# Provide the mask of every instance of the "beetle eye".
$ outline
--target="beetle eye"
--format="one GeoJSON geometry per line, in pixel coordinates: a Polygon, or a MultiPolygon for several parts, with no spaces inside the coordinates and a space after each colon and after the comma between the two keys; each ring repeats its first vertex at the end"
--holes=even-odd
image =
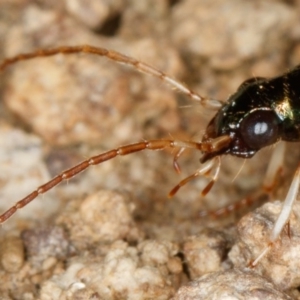
{"type": "Polygon", "coordinates": [[[244,141],[250,148],[255,149],[260,149],[264,147],[272,144],[276,142],[279,138],[279,125],[278,118],[273,111],[258,110],[251,113],[246,117],[242,120],[240,127],[240,132],[242,136],[244,141]]]}

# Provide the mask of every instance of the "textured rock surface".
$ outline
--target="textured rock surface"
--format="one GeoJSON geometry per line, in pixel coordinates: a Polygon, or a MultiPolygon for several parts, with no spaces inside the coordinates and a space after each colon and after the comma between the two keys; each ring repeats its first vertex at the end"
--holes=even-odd
{"type": "MultiPolygon", "coordinates": [[[[207,178],[198,178],[182,188],[171,201],[166,198],[170,189],[200,167],[198,152],[186,151],[180,158],[181,175],[176,174],[172,166],[172,153],[166,150],[158,153],[151,151],[120,157],[89,169],[36,199],[1,226],[0,256],[6,260],[0,268],[0,299],[171,299],[200,299],[199,287],[207,292],[210,284],[214,299],[244,299],[243,295],[268,299],[289,299],[286,290],[295,299],[299,299],[298,226],[297,207],[291,221],[291,239],[284,233],[257,267],[250,272],[232,270],[234,266],[243,270],[264,248],[279,209],[279,204],[266,206],[237,223],[240,213],[219,219],[200,219],[198,211],[220,208],[256,191],[262,182],[271,149],[265,149],[246,162],[238,158],[224,157],[218,181],[206,198],[200,198],[199,193],[207,184],[207,178]]],[[[147,0],[105,1],[56,0],[48,1],[2,0],[0,12],[0,58],[45,47],[85,44],[110,48],[144,61],[183,82],[202,95],[225,100],[244,80],[253,76],[275,76],[300,62],[300,24],[297,15],[300,9],[298,1],[178,0],[147,0]]],[[[200,140],[213,112],[204,109],[183,95],[175,92],[159,80],[102,58],[82,54],[38,59],[18,63],[1,74],[0,89],[0,208],[1,212],[55,175],[89,157],[118,146],[147,139],[168,138],[200,140]]],[[[298,146],[292,145],[288,150],[283,179],[276,186],[276,199],[282,199],[299,156],[298,146]]]]}
{"type": "MultiPolygon", "coordinates": [[[[259,262],[254,271],[275,283],[279,287],[284,290],[298,287],[300,284],[299,264],[300,258],[300,218],[299,213],[300,205],[296,201],[290,220],[291,236],[289,237],[287,230],[283,231],[280,237],[270,248],[266,255],[259,262]]],[[[277,202],[266,204],[260,208],[242,218],[237,227],[238,231],[238,240],[229,254],[229,257],[233,262],[236,267],[241,267],[246,265],[258,257],[261,253],[268,245],[271,231],[282,207],[282,203],[277,202]]]]}
{"type": "Polygon", "coordinates": [[[84,299],[88,299],[87,295],[97,295],[98,299],[116,299],[120,298],[131,299],[169,299],[174,292],[174,283],[178,282],[178,277],[181,272],[180,268],[173,272],[168,267],[169,260],[172,260],[177,253],[178,249],[172,245],[167,243],[151,241],[145,241],[136,247],[131,247],[126,243],[122,241],[118,241],[114,243],[100,254],[100,250],[95,256],[91,255],[89,257],[78,259],[74,258],[73,261],[64,273],[49,280],[43,283],[41,290],[41,299],[50,299],[54,289],[57,297],[72,297],[76,299],[79,295],[83,295],[84,299]]]}
{"type": "Polygon", "coordinates": [[[191,236],[187,238],[184,242],[183,247],[183,253],[185,257],[191,279],[197,278],[205,274],[218,271],[223,269],[222,263],[226,254],[228,245],[225,236],[221,233],[211,230],[207,230],[199,233],[195,236],[191,236]]]}
{"type": "Polygon", "coordinates": [[[198,300],[213,300],[217,299],[244,300],[264,299],[271,300],[287,300],[292,298],[288,295],[278,290],[275,285],[269,282],[262,277],[250,271],[243,271],[235,269],[225,272],[218,272],[205,275],[198,279],[190,282],[186,285],[180,288],[176,294],[172,299],[175,300],[185,300],[189,299],[198,300]]]}

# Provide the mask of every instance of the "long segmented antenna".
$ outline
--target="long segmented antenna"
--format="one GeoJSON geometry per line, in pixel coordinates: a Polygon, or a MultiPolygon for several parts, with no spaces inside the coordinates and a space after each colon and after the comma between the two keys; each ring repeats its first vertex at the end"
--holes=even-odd
{"type": "Polygon", "coordinates": [[[10,58],[5,59],[0,65],[0,71],[2,71],[9,66],[16,63],[20,61],[32,59],[38,57],[42,57],[53,56],[59,54],[67,55],[77,53],[86,53],[106,57],[111,60],[127,65],[134,67],[138,71],[151,75],[158,78],[167,83],[177,90],[188,96],[192,99],[198,102],[202,105],[216,110],[220,108],[224,103],[218,100],[211,99],[201,96],[174,79],[170,77],[163,72],[147,64],[128,56],[122,54],[118,52],[99,47],[96,47],[88,45],[82,45],[80,46],[65,46],[49,49],[40,49],[33,52],[21,54],[15,56],[10,58]]]}
{"type": "MultiPolygon", "coordinates": [[[[174,165],[178,172],[179,168],[177,161],[185,148],[193,148],[201,151],[205,153],[211,153],[217,151],[232,141],[230,136],[224,136],[201,143],[186,141],[188,142],[171,139],[145,141],[120,147],[92,157],[65,171],[55,177],[46,183],[40,186],[34,191],[19,201],[0,216],[0,225],[11,217],[17,210],[25,206],[33,200],[39,195],[44,193],[51,189],[63,181],[71,178],[80,173],[92,165],[96,165],[120,155],[124,155],[148,149],[151,150],[161,150],[165,148],[175,148],[179,149],[174,158],[174,165]]],[[[49,49],[41,49],[28,53],[21,54],[5,59],[0,65],[0,72],[12,65],[18,62],[33,59],[39,57],[46,57],[61,54],[66,55],[78,53],[87,53],[105,57],[116,62],[130,66],[141,72],[154,76],[171,85],[172,87],[185,94],[202,105],[216,110],[223,106],[223,102],[216,100],[206,98],[199,95],[158,69],[154,68],[147,64],[115,51],[103,48],[86,45],[80,46],[65,46],[49,49]]]]}
{"type": "Polygon", "coordinates": [[[0,224],[4,223],[7,220],[19,209],[25,206],[33,200],[39,195],[44,193],[48,191],[63,181],[67,180],[71,178],[80,173],[89,167],[93,165],[97,165],[114,158],[117,156],[122,156],[141,151],[148,149],[149,150],[162,150],[168,148],[189,148],[196,149],[202,151],[208,148],[210,146],[206,143],[201,143],[186,141],[172,140],[151,140],[123,146],[117,148],[92,157],[65,171],[55,177],[46,183],[40,186],[34,191],[19,201],[13,206],[1,215],[0,216],[0,224]]]}

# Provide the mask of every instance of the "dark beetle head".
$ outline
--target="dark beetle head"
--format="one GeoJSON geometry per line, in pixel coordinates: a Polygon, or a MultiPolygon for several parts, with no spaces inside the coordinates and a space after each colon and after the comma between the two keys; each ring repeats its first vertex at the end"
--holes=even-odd
{"type": "Polygon", "coordinates": [[[275,82],[260,78],[257,78],[248,80],[241,85],[235,94],[233,94],[222,108],[221,108],[210,122],[204,135],[202,142],[208,142],[213,140],[222,136],[230,136],[231,142],[227,144],[221,149],[205,153],[201,160],[203,162],[218,155],[227,154],[245,158],[252,157],[257,151],[266,146],[276,143],[281,137],[282,125],[282,121],[278,112],[278,95],[282,95],[282,89],[275,82]]]}

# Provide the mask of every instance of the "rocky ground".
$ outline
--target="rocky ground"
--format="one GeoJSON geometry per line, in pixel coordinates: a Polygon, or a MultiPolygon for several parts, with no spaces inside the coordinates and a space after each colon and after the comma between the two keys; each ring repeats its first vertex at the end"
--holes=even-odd
{"type": "MultiPolygon", "coordinates": [[[[180,158],[181,174],[177,174],[172,166],[172,151],[146,151],[115,159],[91,168],[39,197],[3,224],[0,233],[0,299],[226,299],[300,299],[299,238],[300,234],[299,205],[295,206],[291,219],[291,235],[283,232],[281,238],[255,268],[249,268],[249,263],[254,260],[267,245],[270,232],[281,207],[280,202],[270,202],[256,210],[251,207],[220,218],[199,218],[199,211],[216,210],[251,195],[255,201],[267,198],[257,193],[262,183],[272,149],[264,149],[250,160],[228,157],[222,158],[222,166],[218,181],[205,198],[199,195],[208,182],[207,178],[198,178],[185,186],[170,200],[166,195],[176,184],[199,168],[201,153],[187,150],[180,158]]],[[[2,59],[41,48],[88,44],[115,50],[145,62],[182,82],[201,95],[225,101],[245,79],[255,76],[273,77],[298,64],[300,60],[300,3],[296,1],[180,0],[131,0],[121,1],[87,0],[42,1],[2,0],[0,4],[0,55],[2,59]]],[[[101,57],[83,54],[66,56],[60,55],[20,62],[1,73],[0,146],[0,211],[3,212],[36,188],[64,170],[91,156],[125,144],[152,139],[172,138],[187,140],[200,140],[214,112],[202,107],[185,95],[178,93],[161,81],[101,57]]],[[[272,199],[283,199],[300,156],[296,143],[288,146],[282,176],[274,188],[272,199]]]]}

